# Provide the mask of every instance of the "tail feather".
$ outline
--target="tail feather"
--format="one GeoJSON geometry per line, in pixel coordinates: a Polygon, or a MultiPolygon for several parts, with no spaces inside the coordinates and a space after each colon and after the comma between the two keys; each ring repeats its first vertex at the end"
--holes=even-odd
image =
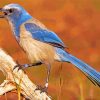
{"type": "Polygon", "coordinates": [[[94,85],[98,85],[100,88],[100,73],[98,72],[90,66],[77,58],[74,56],[68,53],[61,49],[57,49],[56,52],[57,50],[57,55],[58,55],[60,59],[57,59],[57,60],[65,62],[69,62],[76,66],[79,70],[81,70],[84,74],[94,85]]]}

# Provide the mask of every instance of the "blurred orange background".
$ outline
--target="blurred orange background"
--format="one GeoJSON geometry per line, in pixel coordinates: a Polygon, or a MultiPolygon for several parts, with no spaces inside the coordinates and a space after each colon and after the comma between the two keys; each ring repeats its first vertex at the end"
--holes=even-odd
{"type": "MultiPolygon", "coordinates": [[[[12,3],[17,3],[21,5],[33,16],[38,19],[42,22],[50,29],[57,33],[57,34],[64,42],[68,47],[68,51],[77,57],[86,62],[94,68],[100,72],[100,67],[99,69],[100,61],[100,0],[0,0],[0,7],[2,7],[7,4],[12,3]]],[[[67,63],[63,63],[55,62],[52,66],[51,76],[50,77],[48,93],[49,93],[53,100],[100,100],[100,91],[99,87],[95,86],[77,69],[72,65],[67,63]]],[[[26,63],[29,63],[27,57],[21,49],[17,43],[6,20],[2,19],[0,19],[0,47],[4,49],[7,52],[13,57],[15,61],[20,61],[18,62],[22,64],[26,63]]],[[[25,70],[29,77],[34,83],[44,85],[45,80],[46,76],[46,69],[45,65],[40,66],[42,67],[29,68],[25,70]]],[[[4,81],[4,77],[2,73],[0,73],[0,82],[4,81]]]]}

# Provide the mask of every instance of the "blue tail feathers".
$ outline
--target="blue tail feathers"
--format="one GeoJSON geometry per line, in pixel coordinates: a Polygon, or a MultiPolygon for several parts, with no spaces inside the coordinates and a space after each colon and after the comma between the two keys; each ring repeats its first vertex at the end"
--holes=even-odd
{"type": "Polygon", "coordinates": [[[90,66],[77,58],[74,56],[66,52],[62,49],[58,48],[56,48],[57,55],[60,56],[58,57],[60,58],[55,60],[66,62],[69,62],[76,66],[78,69],[82,71],[85,75],[94,85],[98,85],[100,88],[100,72],[98,72],[90,66]]]}

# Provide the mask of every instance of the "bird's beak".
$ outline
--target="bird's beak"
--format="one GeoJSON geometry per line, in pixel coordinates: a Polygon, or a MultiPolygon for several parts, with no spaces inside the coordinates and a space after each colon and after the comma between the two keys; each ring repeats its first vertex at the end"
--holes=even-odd
{"type": "Polygon", "coordinates": [[[0,8],[0,18],[5,18],[5,15],[2,8],[0,8]]]}

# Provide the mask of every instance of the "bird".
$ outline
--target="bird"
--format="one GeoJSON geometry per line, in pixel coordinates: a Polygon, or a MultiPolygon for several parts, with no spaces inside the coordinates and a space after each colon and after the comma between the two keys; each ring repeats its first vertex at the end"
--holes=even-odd
{"type": "MultiPolygon", "coordinates": [[[[43,92],[46,92],[48,88],[48,84],[50,73],[51,68],[51,64],[55,61],[62,62],[67,62],[72,64],[82,72],[83,72],[86,77],[95,85],[99,86],[100,88],[100,72],[97,71],[93,68],[87,64],[83,61],[74,56],[66,50],[66,46],[63,42],[57,35],[57,34],[49,29],[43,24],[38,20],[30,15],[21,5],[12,3],[6,5],[1,8],[0,7],[0,12],[2,12],[2,15],[1,13],[0,18],[4,18],[7,20],[11,27],[12,32],[19,45],[23,50],[26,54],[30,62],[30,64],[23,64],[23,68],[29,68],[27,67],[37,66],[43,64],[45,64],[47,68],[47,76],[46,80],[45,85],[44,87],[38,86],[37,89],[39,89],[43,92]]],[[[17,67],[21,65],[19,63],[17,67]]]]}

